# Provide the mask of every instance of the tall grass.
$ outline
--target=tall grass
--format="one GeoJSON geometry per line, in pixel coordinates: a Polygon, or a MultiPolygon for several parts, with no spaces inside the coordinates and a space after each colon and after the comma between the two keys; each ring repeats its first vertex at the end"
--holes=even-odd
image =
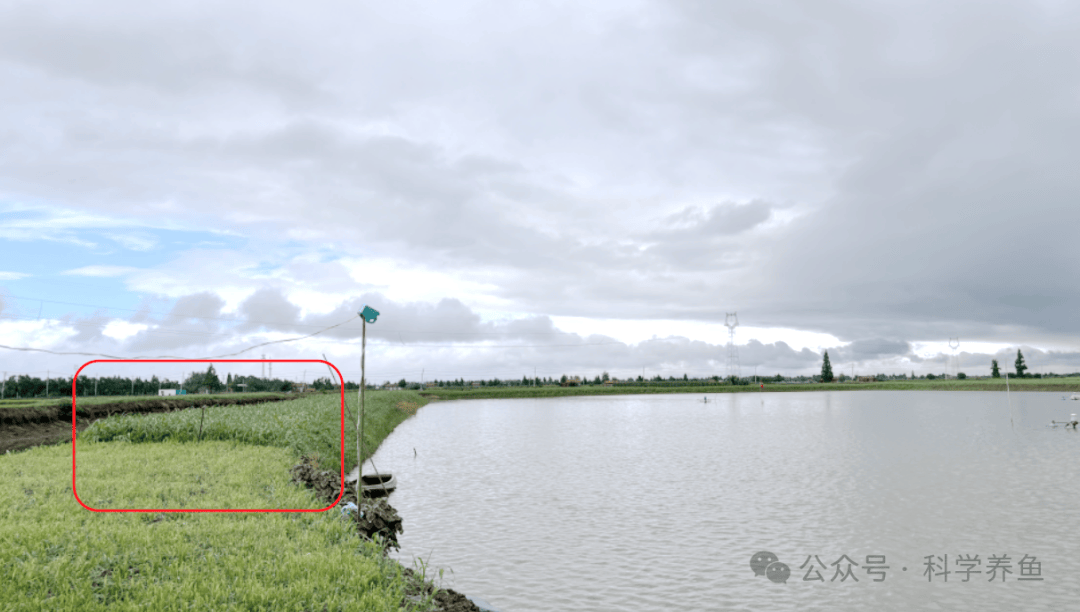
{"type": "MultiPolygon", "coordinates": [[[[230,441],[248,444],[289,448],[297,456],[317,457],[321,469],[341,470],[341,410],[340,397],[336,395],[312,395],[289,401],[232,406],[206,407],[201,439],[212,441],[230,441]]],[[[77,444],[119,441],[139,443],[164,441],[191,442],[198,439],[203,409],[192,408],[169,413],[116,416],[96,422],[77,437],[77,444]]],[[[365,460],[373,454],[381,442],[394,428],[428,401],[412,391],[390,391],[365,394],[365,460]]],[[[356,463],[356,438],[353,428],[355,424],[346,413],[345,421],[345,471],[349,472],[356,463]]],[[[353,394],[346,394],[346,403],[354,419],[358,413],[358,398],[353,394]]]]}
{"type": "MultiPolygon", "coordinates": [[[[210,514],[193,513],[91,513],[79,506],[71,493],[71,445],[58,445],[0,456],[0,610],[156,611],[219,610],[356,610],[382,612],[400,609],[405,585],[399,566],[384,559],[377,546],[359,539],[354,527],[337,513],[210,514]]],[[[167,507],[186,506],[247,507],[256,502],[269,507],[321,508],[308,490],[290,483],[288,471],[294,460],[289,449],[245,446],[225,442],[145,444],[95,443],[79,451],[79,496],[104,507],[167,507]]]]}

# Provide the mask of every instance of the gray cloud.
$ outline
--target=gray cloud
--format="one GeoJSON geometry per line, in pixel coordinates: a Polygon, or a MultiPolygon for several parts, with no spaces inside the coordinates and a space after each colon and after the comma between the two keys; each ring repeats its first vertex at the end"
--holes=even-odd
{"type": "MultiPolygon", "coordinates": [[[[268,3],[255,14],[237,4],[164,3],[135,12],[122,3],[48,10],[29,4],[0,7],[0,134],[0,198],[147,220],[171,217],[248,236],[252,261],[287,241],[343,254],[429,264],[459,279],[490,282],[488,297],[524,320],[484,324],[462,294],[429,303],[393,304],[397,324],[370,326],[374,340],[404,344],[454,340],[454,334],[532,335],[568,342],[546,316],[717,321],[733,309],[755,324],[827,332],[851,344],[835,350],[847,360],[919,362],[909,343],[953,337],[1020,344],[1080,344],[1073,263],[1080,260],[1077,160],[1080,126],[1074,81],[1080,74],[1080,9],[1009,1],[988,6],[848,2],[679,2],[554,7],[472,4],[416,12],[405,5],[340,3],[314,8],[268,3]]],[[[215,334],[303,330],[353,313],[360,301],[343,302],[330,314],[304,316],[282,296],[286,285],[226,279],[232,289],[255,290],[236,330],[177,318],[174,337],[146,333],[130,341],[131,348],[192,347],[215,334]]],[[[285,273],[326,294],[336,282],[376,300],[378,288],[354,282],[339,263],[293,263],[285,273]]],[[[670,341],[641,353],[581,353],[599,359],[668,359],[673,346],[705,364],[716,347],[670,341]]],[[[745,348],[774,366],[807,367],[811,356],[781,346],[745,348]]],[[[216,280],[226,254],[191,252],[184,260],[216,280]]],[[[15,227],[2,236],[8,240],[79,239],[77,230],[37,233],[15,227]]],[[[223,303],[206,296],[184,302],[184,308],[219,313],[223,303]]],[[[113,237],[129,248],[150,248],[151,242],[135,230],[113,237]]]]}

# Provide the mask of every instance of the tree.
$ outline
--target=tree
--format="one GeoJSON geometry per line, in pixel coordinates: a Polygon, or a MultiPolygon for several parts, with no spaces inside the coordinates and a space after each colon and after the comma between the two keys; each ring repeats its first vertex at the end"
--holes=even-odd
{"type": "Polygon", "coordinates": [[[963,380],[967,378],[967,377],[966,373],[962,372],[960,372],[957,374],[957,378],[961,380],[963,380]]]}
{"type": "Polygon", "coordinates": [[[403,377],[398,383],[399,388],[400,388],[404,389],[407,385],[407,381],[403,377]]]}
{"type": "Polygon", "coordinates": [[[605,371],[602,373],[601,380],[602,382],[606,382],[610,380],[609,374],[605,371]]]}
{"type": "Polygon", "coordinates": [[[822,382],[828,383],[833,381],[833,374],[829,357],[827,351],[825,351],[823,361],[821,372],[821,378],[822,382]]]}
{"type": "Polygon", "coordinates": [[[212,392],[218,392],[223,386],[212,364],[210,364],[207,371],[203,376],[202,384],[207,387],[212,392]]]}
{"type": "Polygon", "coordinates": [[[1018,348],[1017,357],[1015,363],[1015,368],[1017,377],[1021,378],[1025,376],[1025,372],[1028,368],[1026,365],[1021,351],[1018,348]]]}

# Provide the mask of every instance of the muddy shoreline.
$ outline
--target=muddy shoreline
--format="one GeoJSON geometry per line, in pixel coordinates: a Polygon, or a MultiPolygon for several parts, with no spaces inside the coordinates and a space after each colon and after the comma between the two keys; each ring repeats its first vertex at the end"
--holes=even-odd
{"type": "MultiPolygon", "coordinates": [[[[72,440],[71,401],[64,401],[50,406],[24,407],[0,407],[0,454],[10,451],[14,452],[42,445],[63,443],[72,440]]],[[[94,404],[76,404],[76,431],[80,432],[97,420],[117,414],[146,414],[179,410],[204,406],[242,405],[295,399],[295,396],[283,395],[238,398],[187,396],[166,399],[157,397],[140,400],[94,404]]]]}

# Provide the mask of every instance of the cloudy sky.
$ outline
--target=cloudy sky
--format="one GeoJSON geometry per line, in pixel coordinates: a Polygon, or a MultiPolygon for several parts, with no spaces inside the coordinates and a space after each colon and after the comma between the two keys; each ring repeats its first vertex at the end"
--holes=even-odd
{"type": "MultiPolygon", "coordinates": [[[[124,356],[211,357],[344,324],[310,339],[254,349],[240,358],[319,359],[324,354],[351,379],[359,379],[359,310],[366,302],[383,314],[368,330],[368,373],[371,380],[582,375],[724,375],[728,312],[738,312],[736,339],[743,373],[814,373],[827,349],[835,366],[848,373],[950,372],[954,352],[967,374],[987,374],[993,356],[1010,365],[1020,347],[1035,371],[1080,371],[1080,8],[1069,2],[760,1],[476,2],[0,2],[0,345],[124,356]]],[[[70,372],[93,357],[0,349],[0,369],[13,373],[70,372]]],[[[279,364],[274,375],[313,378],[313,366],[279,364]]],[[[166,366],[143,364],[130,372],[161,373],[166,366]]]]}

